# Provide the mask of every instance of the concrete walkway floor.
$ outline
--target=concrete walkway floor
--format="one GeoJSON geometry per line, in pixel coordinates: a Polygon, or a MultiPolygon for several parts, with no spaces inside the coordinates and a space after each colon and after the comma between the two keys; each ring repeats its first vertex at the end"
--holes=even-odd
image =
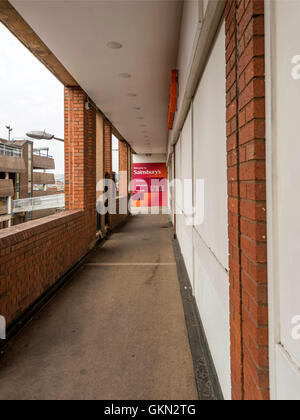
{"type": "Polygon", "coordinates": [[[0,399],[191,399],[198,399],[191,353],[189,344],[167,216],[134,216],[102,246],[97,248],[78,272],[9,344],[0,358],[0,399]]]}

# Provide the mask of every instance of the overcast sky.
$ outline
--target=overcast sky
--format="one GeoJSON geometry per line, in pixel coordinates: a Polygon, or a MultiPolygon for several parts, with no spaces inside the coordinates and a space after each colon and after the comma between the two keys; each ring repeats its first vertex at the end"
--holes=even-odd
{"type": "MultiPolygon", "coordinates": [[[[12,138],[24,138],[27,131],[46,131],[60,138],[64,138],[64,94],[63,85],[13,36],[0,22],[0,134],[0,138],[8,139],[8,132],[5,126],[10,124],[13,128],[12,138]]],[[[49,147],[49,152],[55,159],[55,173],[64,174],[64,148],[63,143],[55,141],[34,141],[34,147],[49,147]]],[[[118,153],[113,151],[113,171],[118,172],[118,153]]],[[[118,140],[113,137],[113,150],[118,148],[118,140]]]]}
{"type": "MultiPolygon", "coordinates": [[[[0,23],[0,114],[0,137],[6,139],[8,137],[6,125],[10,125],[13,127],[12,138],[25,137],[25,132],[36,130],[45,130],[50,133],[54,134],[58,137],[63,138],[64,134],[63,93],[63,86],[30,52],[0,23]]],[[[63,144],[56,141],[53,142],[35,141],[35,147],[49,146],[51,154],[55,157],[56,167],[55,173],[59,174],[64,173],[64,148],[63,144]]]]}

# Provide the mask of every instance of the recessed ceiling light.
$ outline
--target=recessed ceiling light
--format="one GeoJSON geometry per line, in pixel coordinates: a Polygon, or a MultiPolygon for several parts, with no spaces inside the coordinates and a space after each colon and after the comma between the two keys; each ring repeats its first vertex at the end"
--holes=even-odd
{"type": "Polygon", "coordinates": [[[132,109],[137,110],[141,110],[141,107],[135,107],[132,109]]]}
{"type": "Polygon", "coordinates": [[[135,97],[138,95],[135,93],[128,93],[128,96],[131,97],[135,97]]]}
{"type": "Polygon", "coordinates": [[[120,72],[119,77],[126,79],[128,79],[132,77],[132,75],[128,73],[121,73],[120,72]]]}
{"type": "Polygon", "coordinates": [[[113,41],[107,43],[107,47],[113,49],[118,50],[116,49],[120,49],[124,46],[121,43],[113,41]]]}

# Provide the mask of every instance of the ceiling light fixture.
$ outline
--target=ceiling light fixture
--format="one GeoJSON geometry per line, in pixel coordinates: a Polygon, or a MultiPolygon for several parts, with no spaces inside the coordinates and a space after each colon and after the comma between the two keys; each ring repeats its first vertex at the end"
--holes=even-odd
{"type": "Polygon", "coordinates": [[[138,95],[135,93],[128,93],[128,96],[131,97],[135,97],[138,95]]]}
{"type": "Polygon", "coordinates": [[[107,43],[107,46],[108,48],[118,50],[116,49],[120,49],[124,46],[121,43],[113,41],[111,41],[107,43]]]}

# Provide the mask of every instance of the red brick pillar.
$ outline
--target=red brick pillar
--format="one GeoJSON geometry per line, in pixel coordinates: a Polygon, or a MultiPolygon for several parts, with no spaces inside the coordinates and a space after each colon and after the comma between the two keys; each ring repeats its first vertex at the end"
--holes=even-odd
{"type": "Polygon", "coordinates": [[[128,196],[128,185],[129,181],[128,166],[128,158],[129,150],[128,146],[125,142],[119,141],[119,185],[120,195],[124,196],[128,196]]]}
{"type": "Polygon", "coordinates": [[[94,215],[96,207],[96,115],[95,110],[91,105],[88,111],[84,106],[88,98],[82,89],[78,87],[73,88],[65,88],[65,186],[66,208],[71,210],[78,209],[89,211],[91,216],[96,219],[94,215]]]}
{"type": "Polygon", "coordinates": [[[107,120],[104,120],[104,169],[105,173],[107,173],[111,175],[112,171],[112,127],[111,123],[107,120]]]}
{"type": "Polygon", "coordinates": [[[121,141],[119,141],[119,171],[126,171],[127,173],[128,167],[128,147],[126,143],[121,141]]]}
{"type": "Polygon", "coordinates": [[[230,285],[231,365],[233,399],[269,399],[268,326],[266,223],[265,146],[265,103],[264,30],[264,0],[228,0],[226,6],[226,89],[227,111],[227,132],[229,215],[230,285]]]}

